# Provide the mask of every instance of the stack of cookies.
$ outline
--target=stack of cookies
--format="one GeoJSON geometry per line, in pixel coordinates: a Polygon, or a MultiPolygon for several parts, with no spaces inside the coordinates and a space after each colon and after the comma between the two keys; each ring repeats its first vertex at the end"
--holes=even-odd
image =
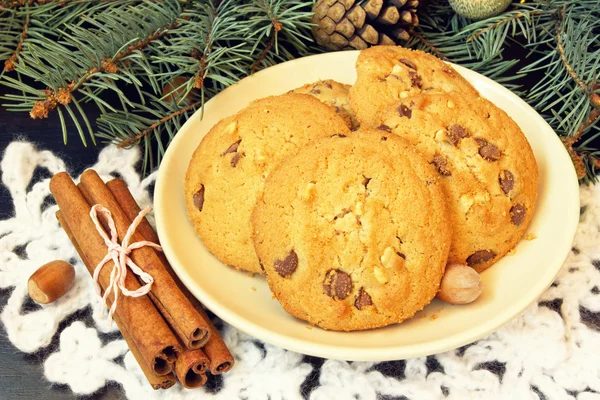
{"type": "Polygon", "coordinates": [[[537,195],[537,167],[529,144],[516,123],[507,114],[485,99],[450,66],[430,55],[393,46],[380,46],[361,51],[357,63],[357,81],[352,87],[329,80],[308,84],[289,93],[257,100],[238,113],[219,122],[206,135],[192,157],[186,177],[185,195],[189,217],[206,247],[225,264],[254,273],[265,274],[272,292],[288,313],[325,329],[349,331],[381,327],[411,318],[437,295],[447,265],[463,264],[480,273],[504,256],[522,237],[532,217],[537,195]]]}

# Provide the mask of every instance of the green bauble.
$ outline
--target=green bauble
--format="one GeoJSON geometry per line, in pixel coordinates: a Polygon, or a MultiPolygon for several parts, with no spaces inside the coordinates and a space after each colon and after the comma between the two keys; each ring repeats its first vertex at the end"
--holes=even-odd
{"type": "Polygon", "coordinates": [[[484,19],[496,16],[505,10],[511,4],[512,0],[448,0],[453,10],[458,14],[464,17],[476,20],[484,19]]]}

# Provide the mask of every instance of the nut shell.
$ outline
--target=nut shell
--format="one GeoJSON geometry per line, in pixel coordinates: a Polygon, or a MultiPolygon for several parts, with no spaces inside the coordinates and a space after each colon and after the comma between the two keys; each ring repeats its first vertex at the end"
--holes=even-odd
{"type": "Polygon", "coordinates": [[[61,260],[55,260],[44,265],[31,275],[28,281],[28,293],[32,300],[40,304],[48,304],[54,302],[65,294],[74,284],[75,272],[73,266],[66,262],[61,260]]]}
{"type": "Polygon", "coordinates": [[[451,304],[467,304],[472,302],[480,296],[483,290],[484,285],[479,274],[472,268],[468,266],[460,264],[453,264],[448,266],[442,279],[437,297],[441,300],[451,304]]]}

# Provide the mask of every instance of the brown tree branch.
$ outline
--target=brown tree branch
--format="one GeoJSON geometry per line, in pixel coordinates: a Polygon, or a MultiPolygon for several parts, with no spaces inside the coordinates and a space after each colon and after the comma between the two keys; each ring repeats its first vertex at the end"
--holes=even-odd
{"type": "Polygon", "coordinates": [[[201,101],[198,101],[174,112],[162,118],[131,138],[127,138],[118,143],[118,147],[122,148],[134,145],[138,143],[142,139],[149,134],[155,129],[169,121],[200,105],[201,105],[201,101]]]}

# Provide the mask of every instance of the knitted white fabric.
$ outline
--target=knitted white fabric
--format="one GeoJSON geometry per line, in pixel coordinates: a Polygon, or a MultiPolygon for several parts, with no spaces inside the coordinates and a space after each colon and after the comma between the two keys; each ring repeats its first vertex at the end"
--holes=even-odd
{"type": "MultiPolygon", "coordinates": [[[[0,289],[13,289],[0,315],[9,339],[20,351],[31,353],[49,347],[51,351],[44,361],[45,376],[50,382],[68,385],[75,394],[90,394],[110,383],[120,384],[126,396],[132,399],[154,399],[169,394],[169,399],[204,398],[227,399],[350,399],[403,398],[423,400],[434,399],[600,399],[600,331],[600,185],[581,188],[582,216],[573,249],[554,284],[536,304],[495,333],[469,346],[434,356],[386,363],[325,361],[291,352],[263,343],[225,324],[222,329],[224,339],[237,360],[236,368],[222,377],[222,386],[187,391],[178,386],[166,391],[152,391],[124,342],[114,331],[106,335],[107,330],[82,310],[97,306],[98,300],[89,275],[55,218],[57,207],[51,200],[48,187],[50,175],[65,169],[64,162],[50,152],[38,150],[28,142],[13,142],[6,150],[1,163],[2,181],[9,189],[15,209],[15,217],[0,221],[0,289]],[[27,306],[27,278],[41,265],[56,258],[73,262],[76,270],[76,283],[67,295],[53,304],[36,308],[27,306]],[[58,332],[59,323],[68,320],[62,332],[58,332]],[[80,320],[70,320],[75,312],[80,320]]],[[[151,204],[148,188],[156,178],[154,174],[142,180],[134,167],[139,160],[139,151],[106,147],[94,167],[104,179],[117,174],[123,178],[142,207],[151,204]]]]}

